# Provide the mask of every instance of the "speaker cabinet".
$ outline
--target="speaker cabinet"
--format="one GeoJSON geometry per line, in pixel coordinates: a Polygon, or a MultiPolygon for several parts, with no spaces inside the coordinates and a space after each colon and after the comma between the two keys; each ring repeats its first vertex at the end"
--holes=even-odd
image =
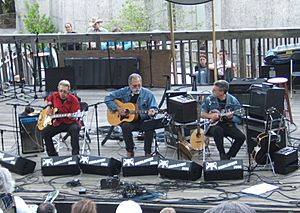
{"type": "Polygon", "coordinates": [[[243,161],[239,159],[237,160],[230,160],[212,161],[208,161],[204,162],[204,179],[205,181],[226,180],[243,179],[243,161]]]}
{"type": "Polygon", "coordinates": [[[165,159],[161,159],[159,162],[158,166],[158,170],[161,177],[165,178],[176,179],[185,180],[189,180],[194,181],[200,178],[202,173],[202,166],[192,161],[177,160],[165,159]]]}
{"type": "Polygon", "coordinates": [[[50,157],[45,157],[41,159],[41,166],[42,174],[45,176],[64,175],[76,175],[80,174],[80,168],[79,170],[78,160],[77,156],[52,156],[50,157]]]}
{"type": "Polygon", "coordinates": [[[24,154],[31,153],[44,152],[44,149],[41,132],[39,131],[37,127],[38,115],[37,116],[19,117],[20,134],[21,142],[22,153],[24,154]]]}
{"type": "Polygon", "coordinates": [[[73,67],[68,66],[66,67],[47,68],[45,70],[45,86],[46,92],[50,92],[57,91],[59,81],[63,80],[67,80],[70,82],[72,91],[73,90],[76,90],[76,86],[74,70],[73,67]]]}
{"type": "Polygon", "coordinates": [[[124,177],[130,176],[134,176],[153,175],[157,175],[158,173],[157,167],[158,165],[159,160],[159,156],[153,156],[149,157],[141,157],[127,158],[123,158],[122,161],[122,172],[124,177]]]}
{"type": "MultiPolygon", "coordinates": [[[[282,114],[284,109],[284,96],[285,92],[283,88],[273,87],[274,88],[254,87],[250,92],[250,100],[249,104],[252,106],[256,106],[258,108],[250,108],[249,110],[249,114],[251,117],[263,120],[266,120],[266,112],[269,108],[273,107],[277,109],[278,112],[282,114]]],[[[273,119],[277,118],[273,116],[273,119]]],[[[278,119],[278,115],[274,115],[277,116],[278,119]]]]}
{"type": "Polygon", "coordinates": [[[12,172],[20,175],[24,175],[28,174],[33,173],[36,165],[36,162],[30,160],[19,156],[17,156],[0,151],[0,164],[7,169],[12,172]]]}
{"type": "Polygon", "coordinates": [[[298,150],[291,147],[285,147],[274,153],[273,157],[274,163],[274,167],[275,173],[282,174],[287,174],[294,171],[298,169],[298,150]]]}
{"type": "Polygon", "coordinates": [[[113,158],[109,158],[97,156],[95,156],[81,155],[79,159],[79,165],[83,173],[94,174],[102,175],[106,175],[110,176],[117,175],[120,173],[121,169],[121,162],[113,158]]]}
{"type": "Polygon", "coordinates": [[[197,120],[197,104],[196,100],[195,100],[189,96],[182,95],[180,96],[173,97],[169,99],[168,109],[169,115],[170,113],[173,117],[174,121],[182,123],[187,123],[192,122],[197,120]]]}

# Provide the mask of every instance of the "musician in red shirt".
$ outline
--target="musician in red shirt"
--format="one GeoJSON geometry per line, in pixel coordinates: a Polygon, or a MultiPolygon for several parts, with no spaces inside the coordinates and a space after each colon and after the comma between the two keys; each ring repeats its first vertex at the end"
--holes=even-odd
{"type": "Polygon", "coordinates": [[[50,95],[46,97],[45,101],[46,105],[46,109],[47,115],[52,115],[54,110],[52,109],[57,109],[56,115],[63,114],[63,117],[54,119],[52,122],[52,124],[45,127],[42,132],[42,135],[45,142],[46,149],[48,156],[59,156],[54,146],[53,142],[52,137],[62,132],[68,132],[71,137],[72,155],[79,155],[79,139],[80,123],[78,119],[72,113],[78,112],[80,109],[80,104],[76,96],[70,94],[70,82],[66,80],[61,80],[58,85],[58,92],[55,92],[50,95]]]}

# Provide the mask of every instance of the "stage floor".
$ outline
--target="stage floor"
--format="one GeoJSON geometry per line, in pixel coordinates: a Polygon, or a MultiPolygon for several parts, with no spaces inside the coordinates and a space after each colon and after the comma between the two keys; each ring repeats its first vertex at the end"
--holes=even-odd
{"type": "MultiPolygon", "coordinates": [[[[55,202],[60,212],[68,212],[71,204],[84,197],[92,199],[99,204],[99,210],[106,210],[100,212],[114,212],[116,205],[124,199],[122,193],[125,187],[134,185],[144,189],[148,192],[142,196],[133,198],[143,206],[144,212],[157,212],[164,207],[173,206],[179,212],[201,212],[212,206],[228,201],[234,201],[247,203],[258,211],[275,212],[294,212],[299,211],[298,205],[299,201],[299,170],[285,175],[273,174],[269,166],[257,166],[249,176],[247,147],[245,143],[235,159],[242,159],[244,167],[243,179],[238,180],[204,181],[203,172],[200,179],[194,181],[172,180],[162,178],[158,175],[123,177],[122,172],[119,176],[121,190],[101,189],[100,184],[103,179],[108,180],[109,176],[82,173],[78,175],[56,176],[43,176],[41,172],[41,158],[47,156],[45,152],[24,154],[21,145],[26,145],[27,141],[16,136],[15,129],[15,111],[19,114],[23,112],[27,103],[23,99],[30,101],[33,108],[39,110],[39,106],[43,105],[42,93],[37,93],[38,99],[33,98],[34,93],[29,93],[32,87],[27,87],[24,93],[20,93],[20,89],[16,90],[18,99],[6,100],[14,97],[14,91],[5,93],[5,97],[0,98],[0,123],[2,147],[6,153],[18,154],[18,149],[21,156],[37,163],[35,168],[34,173],[23,176],[13,173],[16,183],[16,194],[24,198],[27,203],[34,204],[43,202],[48,192],[59,189],[59,194],[55,202]],[[268,183],[279,187],[278,189],[256,196],[242,193],[241,190],[262,183],[268,183]],[[80,180],[80,186],[70,186],[66,183],[76,179],[80,180]],[[83,189],[87,190],[84,194],[80,194],[83,189]]],[[[98,115],[98,126],[102,128],[109,125],[106,119],[106,104],[98,104],[96,109],[93,105],[89,107],[86,126],[90,129],[91,143],[91,155],[105,157],[121,160],[126,154],[123,141],[109,139],[102,147],[100,142],[105,138],[105,133],[99,132],[99,140],[97,140],[96,128],[95,109],[98,115]]],[[[300,122],[300,97],[299,93],[294,95],[291,101],[294,121],[296,125],[290,125],[291,137],[287,142],[298,149],[300,141],[300,132],[296,127],[300,122]]],[[[76,90],[79,97],[90,105],[103,101],[105,96],[111,90],[86,89],[76,90]]],[[[167,159],[177,159],[177,153],[176,148],[167,144],[163,140],[159,140],[159,152],[167,159]]],[[[205,159],[212,160],[219,160],[218,153],[212,139],[209,140],[210,155],[205,159]]],[[[201,165],[203,164],[203,151],[193,151],[192,161],[201,165]]],[[[136,140],[136,156],[144,156],[143,141],[136,140]]],[[[151,88],[155,94],[159,103],[164,90],[160,88],[151,88]]],[[[70,155],[71,151],[62,144],[59,155],[70,155]]],[[[198,87],[198,91],[210,91],[211,86],[198,87]]],[[[164,130],[160,128],[157,132],[164,136],[164,130]]],[[[241,126],[241,130],[245,131],[245,127],[241,126]]],[[[230,145],[226,140],[226,148],[230,145]]],[[[182,90],[190,90],[189,87],[182,90]]]]}

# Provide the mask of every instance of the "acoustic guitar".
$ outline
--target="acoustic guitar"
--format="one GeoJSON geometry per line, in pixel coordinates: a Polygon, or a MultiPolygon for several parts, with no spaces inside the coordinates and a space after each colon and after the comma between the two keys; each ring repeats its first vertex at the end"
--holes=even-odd
{"type": "MultiPolygon", "coordinates": [[[[124,103],[119,100],[115,99],[114,101],[118,106],[119,107],[125,110],[125,115],[123,116],[120,115],[118,111],[112,111],[109,109],[107,109],[107,119],[110,125],[112,126],[116,126],[124,122],[130,122],[135,121],[138,117],[139,114],[144,114],[148,113],[148,110],[142,111],[144,110],[138,110],[138,106],[135,104],[128,102],[129,103],[124,103]]],[[[163,113],[166,111],[164,110],[157,110],[156,113],[163,113]]]]}
{"type": "Polygon", "coordinates": [[[69,117],[71,114],[71,118],[79,118],[83,116],[83,112],[68,113],[56,114],[58,111],[57,107],[52,110],[52,115],[47,115],[47,109],[44,109],[40,112],[39,117],[37,122],[37,126],[39,130],[43,130],[46,126],[51,125],[52,125],[52,120],[56,118],[58,118],[69,117]]]}
{"type": "Polygon", "coordinates": [[[198,151],[203,150],[204,142],[204,130],[198,126],[197,129],[194,130],[191,135],[190,139],[190,143],[193,149],[198,151]]]}

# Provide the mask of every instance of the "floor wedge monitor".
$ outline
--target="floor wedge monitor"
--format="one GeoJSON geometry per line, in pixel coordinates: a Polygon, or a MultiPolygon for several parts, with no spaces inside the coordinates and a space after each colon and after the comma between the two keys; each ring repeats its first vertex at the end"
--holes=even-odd
{"type": "Polygon", "coordinates": [[[76,156],[52,156],[50,157],[45,157],[41,159],[41,166],[42,174],[45,176],[66,175],[76,175],[80,174],[80,171],[78,163],[78,157],[76,156]]]}
{"type": "Polygon", "coordinates": [[[159,156],[155,156],[145,157],[141,156],[143,157],[125,158],[123,158],[122,161],[122,172],[124,177],[129,176],[134,176],[153,175],[157,175],[158,173],[157,167],[158,165],[159,160],[159,156]]]}

